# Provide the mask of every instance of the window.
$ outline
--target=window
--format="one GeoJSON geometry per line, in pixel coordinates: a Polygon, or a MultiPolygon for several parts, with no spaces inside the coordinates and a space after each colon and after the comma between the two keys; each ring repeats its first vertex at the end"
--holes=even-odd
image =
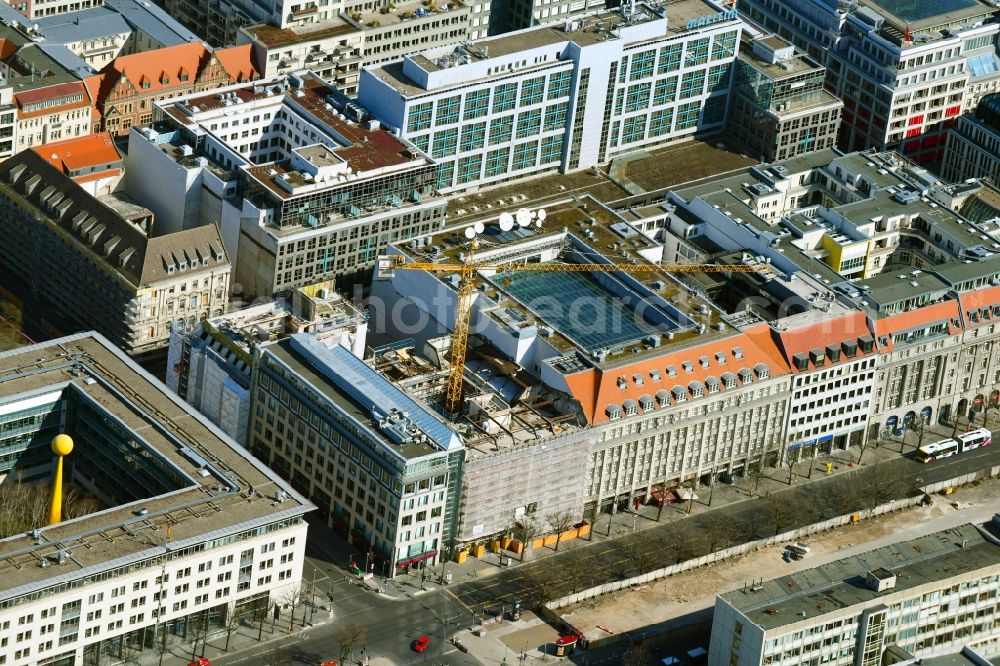
{"type": "Polygon", "coordinates": [[[489,137],[489,144],[494,145],[511,141],[513,129],[514,116],[506,116],[499,118],[493,119],[490,124],[489,137]]]}
{"type": "Polygon", "coordinates": [[[462,130],[461,139],[460,152],[467,152],[480,149],[485,145],[486,127],[486,121],[478,123],[474,123],[464,126],[462,130]]]}
{"type": "Polygon", "coordinates": [[[543,94],[545,81],[544,77],[537,77],[522,82],[521,87],[520,101],[519,103],[521,107],[537,104],[541,102],[543,94]]]}
{"type": "Polygon", "coordinates": [[[702,124],[705,125],[713,124],[722,122],[725,116],[727,96],[719,95],[710,98],[705,102],[704,109],[702,116],[702,124]]]}
{"type": "Polygon", "coordinates": [[[460,96],[451,96],[453,97],[444,98],[437,100],[435,115],[435,125],[445,125],[457,123],[459,119],[460,96]]]}
{"type": "Polygon", "coordinates": [[[510,153],[510,148],[502,148],[502,149],[491,151],[487,153],[485,175],[487,178],[501,175],[507,172],[510,153]]]}
{"type": "Polygon", "coordinates": [[[663,73],[678,70],[680,65],[682,50],[682,46],[679,42],[664,47],[660,49],[658,67],[657,69],[658,73],[663,73]]]}
{"type": "Polygon", "coordinates": [[[519,144],[514,148],[513,163],[513,170],[516,171],[536,166],[536,156],[538,145],[538,141],[532,141],[519,144]]]}
{"type": "Polygon", "coordinates": [[[632,57],[631,68],[629,79],[633,81],[650,76],[653,72],[656,53],[655,49],[636,54],[632,57]]]}
{"type": "Polygon", "coordinates": [[[728,85],[729,63],[726,64],[713,66],[708,70],[707,81],[707,88],[709,92],[713,92],[717,90],[721,90],[728,89],[728,85]]]}
{"type": "Polygon", "coordinates": [[[670,132],[673,118],[673,108],[667,108],[658,111],[654,111],[650,118],[649,137],[661,136],[670,132]]]}
{"type": "Polygon", "coordinates": [[[458,128],[451,128],[434,133],[432,152],[432,156],[436,158],[441,158],[454,155],[456,149],[458,134],[458,128]]]}
{"type": "Polygon", "coordinates": [[[571,72],[566,71],[550,75],[549,80],[549,86],[547,98],[550,100],[568,96],[570,91],[571,77],[571,72]]]}
{"type": "Polygon", "coordinates": [[[457,184],[467,183],[479,179],[482,163],[482,154],[477,154],[472,156],[461,158],[458,162],[458,167],[457,184]]]}
{"type": "Polygon", "coordinates": [[[548,131],[561,129],[565,128],[567,115],[567,104],[557,104],[546,107],[544,117],[543,130],[548,131]]]}
{"type": "Polygon", "coordinates": [[[675,129],[679,131],[685,129],[696,126],[698,120],[700,105],[698,102],[694,102],[682,105],[678,108],[677,115],[677,119],[675,129]]]}
{"type": "Polygon", "coordinates": [[[516,98],[517,84],[512,83],[498,85],[494,90],[493,107],[493,113],[498,113],[514,109],[516,104],[516,98]]]}
{"type": "Polygon", "coordinates": [[[465,98],[465,108],[463,116],[463,120],[472,120],[486,116],[489,110],[489,90],[477,90],[467,94],[465,98]]]}
{"type": "Polygon", "coordinates": [[[437,185],[438,189],[451,187],[454,174],[455,164],[454,160],[440,164],[438,171],[438,181],[437,185]]]}
{"type": "Polygon", "coordinates": [[[651,88],[651,83],[644,83],[635,85],[629,87],[627,92],[625,106],[625,112],[633,112],[648,106],[649,95],[651,88]]]}
{"type": "Polygon", "coordinates": [[[653,97],[653,105],[658,106],[673,103],[676,99],[677,77],[670,77],[659,80],[656,84],[653,97]]]}
{"type": "Polygon", "coordinates": [[[644,114],[627,118],[624,122],[623,126],[622,143],[633,143],[644,139],[647,118],[644,114]]]}
{"type": "Polygon", "coordinates": [[[704,88],[705,76],[705,70],[697,70],[684,75],[681,82],[679,99],[685,99],[702,94],[704,88]]]}
{"type": "Polygon", "coordinates": [[[709,39],[706,37],[688,42],[684,60],[684,66],[688,67],[700,65],[706,63],[708,59],[709,45],[709,39]]]}
{"type": "Polygon", "coordinates": [[[520,139],[532,137],[538,134],[541,126],[541,109],[534,109],[517,115],[517,138],[520,139]]]}
{"type": "Polygon", "coordinates": [[[562,142],[562,135],[555,135],[543,139],[541,146],[540,164],[545,164],[553,162],[559,162],[561,158],[562,142]]]}
{"type": "Polygon", "coordinates": [[[735,53],[736,37],[735,31],[726,33],[715,35],[712,45],[712,60],[718,60],[732,57],[735,53]]]}
{"type": "Polygon", "coordinates": [[[410,109],[407,127],[408,133],[412,133],[422,131],[430,128],[431,122],[432,104],[429,102],[416,105],[410,109]]]}

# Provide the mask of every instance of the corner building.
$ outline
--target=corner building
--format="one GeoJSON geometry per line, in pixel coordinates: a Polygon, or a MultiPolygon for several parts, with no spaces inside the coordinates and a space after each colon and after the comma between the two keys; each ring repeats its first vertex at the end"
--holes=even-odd
{"type": "Polygon", "coordinates": [[[719,12],[701,0],[683,0],[661,7],[647,5],[567,21],[561,26],[532,28],[457,47],[441,47],[362,71],[358,100],[382,121],[439,163],[437,188],[446,193],[476,188],[549,171],[568,171],[604,163],[621,154],[725,127],[733,67],[742,27],[734,12],[719,12]]]}

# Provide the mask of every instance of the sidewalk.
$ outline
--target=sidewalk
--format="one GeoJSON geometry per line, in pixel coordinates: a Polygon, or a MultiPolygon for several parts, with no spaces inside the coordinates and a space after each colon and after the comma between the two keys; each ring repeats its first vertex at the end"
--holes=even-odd
{"type": "Polygon", "coordinates": [[[248,649],[255,648],[250,655],[235,660],[253,659],[255,663],[261,663],[261,655],[274,650],[280,643],[282,652],[294,651],[295,638],[289,642],[288,638],[307,629],[330,622],[333,618],[330,606],[319,600],[314,610],[306,603],[296,609],[294,629],[289,626],[290,615],[286,610],[273,626],[271,619],[264,620],[263,625],[243,623],[230,635],[227,649],[226,629],[217,629],[210,632],[204,645],[200,639],[196,649],[192,641],[174,636],[168,637],[166,649],[161,658],[159,645],[149,649],[138,655],[130,662],[142,666],[157,666],[161,663],[167,664],[188,663],[199,657],[204,657],[214,662],[227,655],[248,649]]]}
{"type": "MultiPolygon", "coordinates": [[[[612,515],[601,513],[589,536],[561,541],[558,553],[584,547],[591,543],[614,539],[688,516],[689,502],[684,501],[663,506],[662,513],[655,505],[640,505],[638,510],[621,511],[612,515]]],[[[516,566],[521,562],[518,556],[506,551],[497,554],[488,552],[481,558],[469,557],[463,565],[450,561],[423,572],[413,572],[398,576],[392,580],[392,585],[404,594],[409,595],[441,585],[443,576],[450,574],[452,584],[488,577],[508,566],[516,566]],[[501,557],[506,564],[501,566],[501,557]]],[[[759,497],[767,497],[772,493],[789,487],[789,471],[787,467],[766,469],[762,479],[741,478],[730,484],[718,482],[712,489],[705,487],[696,489],[697,499],[690,503],[690,513],[694,514],[759,497]]],[[[827,476],[826,463],[833,463],[829,477],[900,456],[900,443],[894,440],[875,447],[874,443],[866,448],[862,454],[858,446],[848,451],[838,451],[797,463],[792,470],[792,485],[798,486],[809,482],[810,466],[812,481],[827,476]],[[856,464],[860,453],[862,465],[856,464]]],[[[526,561],[532,562],[557,554],[554,545],[526,551],[526,561]]],[[[950,436],[950,432],[932,433],[929,428],[924,438],[925,443],[950,436]]],[[[911,434],[907,436],[905,452],[912,451],[916,446],[916,437],[911,434]]]]}

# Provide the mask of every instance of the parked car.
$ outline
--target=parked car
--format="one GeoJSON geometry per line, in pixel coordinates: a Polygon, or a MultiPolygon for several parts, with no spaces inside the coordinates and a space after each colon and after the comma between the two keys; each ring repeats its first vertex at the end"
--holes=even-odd
{"type": "Polygon", "coordinates": [[[425,651],[429,645],[429,638],[426,636],[421,636],[415,640],[411,648],[416,652],[421,653],[425,651]]]}

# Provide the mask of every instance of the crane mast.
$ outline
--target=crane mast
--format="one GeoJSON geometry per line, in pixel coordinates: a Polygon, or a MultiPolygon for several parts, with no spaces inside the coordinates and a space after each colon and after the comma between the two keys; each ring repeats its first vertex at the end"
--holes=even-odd
{"type": "MultiPolygon", "coordinates": [[[[482,223],[477,223],[476,228],[468,228],[465,235],[470,241],[470,246],[463,261],[445,263],[410,261],[400,254],[388,257],[388,268],[393,269],[456,273],[460,276],[455,314],[455,320],[451,338],[450,364],[444,406],[448,414],[457,414],[461,406],[472,303],[475,293],[475,277],[481,271],[498,273],[521,272],[590,272],[605,273],[622,272],[631,274],[682,273],[765,273],[770,271],[768,264],[736,264],[732,265],[692,263],[642,264],[623,263],[591,264],[508,262],[504,263],[475,262],[475,253],[478,248],[476,234],[482,232],[482,223]]],[[[522,208],[518,213],[517,222],[524,226],[525,213],[529,222],[536,219],[534,214],[522,208]]],[[[511,224],[512,217],[505,213],[500,218],[501,228],[511,224]]],[[[545,218],[544,210],[539,210],[537,218],[538,227],[545,218]]]]}

